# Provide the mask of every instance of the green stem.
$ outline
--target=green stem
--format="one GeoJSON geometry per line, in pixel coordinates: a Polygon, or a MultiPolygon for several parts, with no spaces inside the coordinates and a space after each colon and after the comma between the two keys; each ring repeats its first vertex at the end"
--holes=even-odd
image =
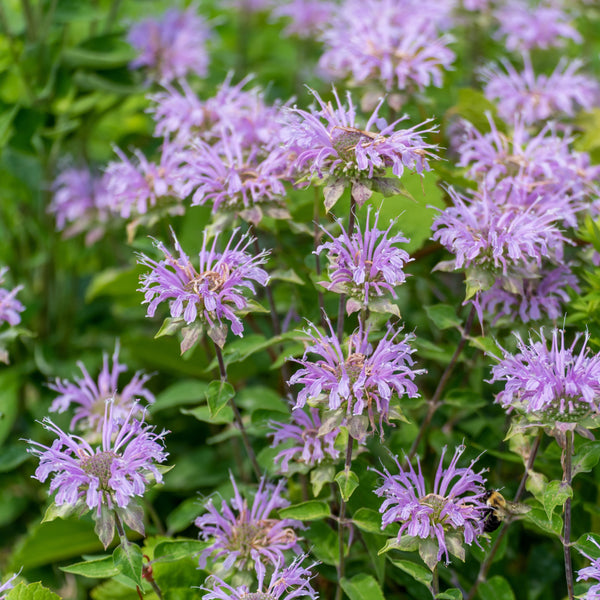
{"type": "MultiPolygon", "coordinates": [[[[341,600],[342,594],[341,582],[344,577],[345,569],[344,535],[346,516],[346,511],[347,505],[342,494],[340,494],[340,505],[338,525],[339,564],[337,569],[338,573],[338,586],[336,592],[336,600],[341,600]]],[[[346,451],[344,471],[345,471],[346,475],[350,472],[352,460],[353,438],[349,433],[346,451]]]]}
{"type": "MultiPolygon", "coordinates": [[[[261,471],[247,433],[243,423],[241,415],[233,398],[230,398],[229,403],[234,415],[234,418],[237,426],[240,431],[245,448],[252,465],[257,481],[260,481],[261,477],[261,471]]],[[[228,381],[226,369],[222,353],[220,347],[216,344],[214,344],[215,352],[219,366],[220,376],[222,382],[226,382],[228,381]]]]}
{"type": "Polygon", "coordinates": [[[439,594],[439,578],[438,565],[437,562],[432,571],[432,576],[431,591],[434,598],[439,594]]]}
{"type": "Polygon", "coordinates": [[[442,404],[441,399],[442,393],[457,363],[459,357],[468,339],[473,323],[476,311],[473,305],[465,323],[464,331],[453,355],[442,375],[431,399],[428,403],[429,406],[428,411],[423,422],[406,458],[408,464],[416,453],[419,444],[433,417],[438,408],[442,404]]]}
{"type": "MultiPolygon", "coordinates": [[[[564,507],[564,515],[563,541],[565,569],[565,575],[569,600],[574,600],[574,592],[573,573],[571,555],[571,497],[566,500],[564,507]]],[[[567,431],[562,463],[563,467],[563,483],[570,487],[572,482],[572,465],[573,443],[573,431],[567,431]]]]}
{"type": "MultiPolygon", "coordinates": [[[[317,276],[322,274],[320,257],[316,252],[321,240],[321,233],[319,225],[320,207],[320,198],[317,187],[315,185],[314,190],[313,217],[313,223],[314,227],[313,231],[315,258],[315,268],[317,276]]],[[[325,318],[324,293],[319,286],[318,293],[318,302],[321,325],[326,331],[327,328],[325,318]]]]}
{"type": "MultiPolygon", "coordinates": [[[[494,557],[498,550],[501,542],[507,531],[508,523],[504,523],[501,528],[485,560],[481,564],[477,578],[465,600],[473,600],[474,597],[480,584],[486,580],[488,572],[492,564],[494,557]]],[[[543,434],[543,430],[540,430],[534,442],[530,451],[525,470],[514,498],[515,503],[519,500],[524,490],[528,476],[533,467],[534,462],[537,455],[543,434]]]]}
{"type": "MultiPolygon", "coordinates": [[[[338,340],[341,342],[343,337],[343,333],[345,313],[346,294],[341,294],[340,296],[338,308],[337,335],[338,340]]],[[[351,195],[350,205],[350,209],[348,229],[348,234],[351,238],[354,228],[356,216],[356,200],[351,195]]]]}

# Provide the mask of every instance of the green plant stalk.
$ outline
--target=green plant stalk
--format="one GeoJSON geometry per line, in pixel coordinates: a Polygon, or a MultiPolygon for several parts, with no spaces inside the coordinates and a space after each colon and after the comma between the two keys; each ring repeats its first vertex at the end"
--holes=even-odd
{"type": "MultiPolygon", "coordinates": [[[[571,497],[566,499],[564,507],[564,514],[563,535],[562,539],[564,554],[565,574],[568,596],[569,600],[574,600],[574,591],[573,572],[571,554],[571,497]]],[[[564,450],[562,463],[563,469],[563,483],[571,487],[572,481],[572,465],[573,443],[574,431],[567,431],[564,450]]]]}
{"type": "Polygon", "coordinates": [[[431,591],[434,599],[439,593],[439,577],[438,564],[437,562],[433,569],[432,574],[432,576],[431,591]]]}
{"type": "MultiPolygon", "coordinates": [[[[343,336],[346,296],[345,294],[341,294],[339,299],[337,328],[336,335],[341,344],[343,336]]],[[[356,216],[356,200],[351,195],[350,206],[350,210],[348,228],[348,234],[351,238],[354,228],[356,216]]]]}
{"type": "MultiPolygon", "coordinates": [[[[340,492],[340,504],[338,524],[339,565],[338,566],[338,586],[336,592],[336,600],[341,600],[342,594],[341,582],[344,577],[345,569],[344,535],[346,516],[346,502],[340,492]]],[[[350,473],[352,460],[353,438],[349,433],[346,451],[344,470],[346,474],[350,473]]]]}
{"type": "MultiPolygon", "coordinates": [[[[233,398],[230,398],[229,403],[234,414],[234,418],[237,426],[240,431],[245,448],[252,465],[257,481],[260,481],[261,477],[261,471],[247,433],[243,423],[241,415],[233,398]]],[[[226,368],[221,350],[217,344],[214,344],[215,352],[219,366],[220,376],[222,382],[228,382],[226,368]]]]}

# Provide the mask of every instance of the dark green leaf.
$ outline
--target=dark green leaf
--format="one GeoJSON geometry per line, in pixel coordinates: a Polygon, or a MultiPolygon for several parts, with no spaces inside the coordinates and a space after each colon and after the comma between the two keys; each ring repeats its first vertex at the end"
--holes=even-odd
{"type": "Polygon", "coordinates": [[[168,561],[179,560],[187,557],[191,558],[206,548],[211,543],[198,540],[181,538],[181,539],[166,540],[158,543],[154,550],[154,560],[160,559],[164,561],[168,561]]]}
{"type": "Polygon", "coordinates": [[[376,579],[367,574],[360,574],[349,579],[343,578],[341,581],[341,587],[351,600],[385,600],[381,589],[376,579]]]}
{"type": "Polygon", "coordinates": [[[359,509],[353,514],[352,519],[353,522],[360,530],[379,535],[383,535],[383,532],[381,528],[381,514],[375,510],[363,507],[359,509]]]}
{"type": "Polygon", "coordinates": [[[359,478],[354,472],[350,471],[342,470],[335,477],[335,481],[337,482],[342,498],[347,502],[359,484],[359,478]]]}
{"type": "Polygon", "coordinates": [[[424,584],[425,586],[429,586],[433,580],[433,576],[430,570],[421,565],[411,561],[403,560],[391,560],[391,563],[396,567],[408,574],[420,583],[424,584]]]}
{"type": "Polygon", "coordinates": [[[449,305],[443,304],[438,304],[430,306],[424,306],[428,316],[438,328],[442,330],[454,327],[459,328],[462,324],[462,320],[457,316],[455,308],[449,305]]]}
{"type": "Polygon", "coordinates": [[[550,481],[546,487],[543,497],[543,503],[548,519],[551,520],[554,511],[557,506],[563,506],[568,497],[569,498],[573,496],[573,490],[568,484],[558,481],[550,481]]]}
{"type": "Polygon", "coordinates": [[[118,568],[119,572],[129,578],[138,586],[142,587],[142,577],[143,557],[141,548],[136,544],[125,541],[116,548],[113,554],[114,565],[118,568]]]}
{"type": "Polygon", "coordinates": [[[64,567],[60,567],[62,571],[91,578],[105,578],[112,577],[121,571],[119,569],[115,564],[112,556],[109,555],[72,564],[64,567]]]}
{"type": "Polygon", "coordinates": [[[206,398],[211,420],[214,420],[219,418],[224,410],[229,407],[229,402],[235,395],[235,391],[232,385],[227,382],[217,380],[210,383],[206,392],[206,398]]]}
{"type": "Polygon", "coordinates": [[[479,593],[482,599],[483,600],[515,600],[515,596],[508,581],[503,576],[496,575],[481,583],[479,587],[479,593]]]}
{"type": "Polygon", "coordinates": [[[198,404],[205,399],[208,388],[208,383],[203,381],[193,380],[187,380],[179,381],[165,389],[164,391],[157,395],[155,403],[150,406],[150,409],[153,414],[168,408],[178,407],[183,405],[198,404]]]}
{"type": "Polygon", "coordinates": [[[331,514],[330,508],[327,502],[315,500],[311,500],[280,509],[279,514],[281,518],[285,518],[294,519],[302,521],[310,521],[328,518],[331,514]]]}

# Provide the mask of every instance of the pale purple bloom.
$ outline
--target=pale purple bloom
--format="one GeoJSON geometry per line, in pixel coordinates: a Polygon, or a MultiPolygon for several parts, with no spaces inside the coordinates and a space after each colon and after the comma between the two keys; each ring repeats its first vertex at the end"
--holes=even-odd
{"type": "Polygon", "coordinates": [[[494,15],[499,24],[498,37],[506,37],[506,46],[508,50],[525,51],[535,48],[548,48],[564,45],[565,40],[569,39],[577,43],[581,43],[582,39],[578,31],[573,27],[569,16],[561,6],[552,1],[540,2],[536,7],[532,7],[528,1],[518,0],[508,0],[495,11],[494,15]]]}
{"type": "MultiPolygon", "coordinates": [[[[590,565],[579,570],[578,573],[577,581],[587,581],[591,579],[597,582],[588,589],[585,594],[581,596],[582,600],[600,600],[600,558],[593,558],[584,552],[580,552],[590,561],[590,565]]],[[[600,546],[596,540],[590,536],[587,537],[588,541],[592,542],[600,551],[600,546]]]]}
{"type": "Polygon", "coordinates": [[[227,570],[234,566],[241,569],[260,569],[259,563],[276,566],[284,561],[284,552],[291,550],[300,554],[299,538],[295,530],[301,527],[301,523],[291,519],[278,519],[273,512],[291,504],[281,495],[286,481],[281,479],[276,486],[268,483],[262,478],[250,506],[248,499],[240,494],[232,474],[230,474],[234,495],[230,502],[222,500],[220,510],[215,507],[211,497],[206,504],[207,513],[197,518],[194,524],[200,529],[199,538],[212,543],[200,553],[199,564],[200,568],[204,568],[209,557],[216,559],[225,558],[223,568],[227,570]]]}
{"type": "Polygon", "coordinates": [[[336,8],[335,4],[326,0],[286,0],[275,6],[272,12],[272,16],[276,18],[287,18],[290,20],[284,29],[285,35],[296,35],[303,38],[310,38],[322,31],[325,26],[329,23],[336,8]]]}
{"type": "MultiPolygon", "coordinates": [[[[0,586],[0,593],[10,591],[14,586],[14,581],[19,574],[20,573],[15,573],[6,581],[2,584],[0,586]]],[[[7,595],[3,593],[4,594],[0,595],[0,600],[6,600],[7,596],[7,595]]]]}
{"type": "Polygon", "coordinates": [[[572,118],[579,108],[590,110],[599,99],[600,86],[594,79],[578,72],[583,64],[581,60],[568,61],[564,56],[550,75],[541,74],[536,76],[528,53],[523,53],[524,68],[522,72],[517,71],[513,65],[505,59],[500,61],[505,70],[492,66],[482,70],[482,75],[485,80],[484,92],[486,97],[497,104],[500,117],[508,122],[513,121],[518,114],[525,124],[529,124],[550,119],[564,114],[572,118]]]}
{"type": "Polygon", "coordinates": [[[244,325],[237,314],[248,306],[248,302],[244,295],[245,289],[255,295],[254,281],[264,287],[269,279],[267,272],[259,267],[267,261],[268,252],[263,251],[254,256],[246,251],[254,240],[246,233],[233,243],[238,232],[235,228],[222,253],[216,249],[220,236],[216,235],[209,246],[207,231],[204,231],[202,248],[198,256],[198,271],[172,232],[177,256],[169,251],[162,242],[156,242],[156,246],[163,253],[163,260],[156,261],[143,254],[139,255],[138,262],[152,270],[139,278],[142,286],[139,290],[144,292],[144,304],[148,304],[147,316],[152,317],[160,303],[169,300],[171,318],[182,318],[188,325],[197,320],[212,327],[224,327],[223,320],[229,321],[233,334],[242,336],[244,325]]]}
{"type": "Polygon", "coordinates": [[[120,374],[127,371],[127,366],[118,362],[120,345],[117,341],[112,358],[112,367],[110,366],[108,354],[103,353],[103,365],[97,379],[94,380],[82,362],[78,360],[77,364],[82,374],[81,378],[76,377],[74,381],[57,378],[53,383],[49,383],[48,387],[59,394],[52,403],[49,411],[61,413],[66,411],[71,405],[75,405],[75,412],[70,424],[70,430],[78,423],[86,429],[95,430],[100,430],[103,425],[106,400],[113,399],[112,415],[115,422],[120,422],[128,416],[133,406],[136,408],[135,417],[142,413],[144,408],[137,403],[138,399],[143,398],[150,404],[155,401],[154,395],[144,385],[151,376],[138,371],[129,382],[119,391],[118,381],[120,374]]]}
{"type": "Polygon", "coordinates": [[[156,465],[165,461],[168,454],[164,450],[164,438],[166,431],[156,434],[153,427],[132,417],[138,407],[132,406],[126,418],[117,421],[113,416],[113,401],[106,401],[102,428],[102,443],[93,447],[84,438],[64,432],[47,417],[41,422],[45,429],[57,436],[50,447],[28,439],[31,446],[27,451],[39,457],[40,461],[34,477],[42,482],[52,475],[49,492],[56,493],[54,500],[57,505],[85,505],[99,516],[104,506],[110,510],[127,507],[136,496],[142,496],[150,482],[150,475],[158,483],[162,483],[162,476],[156,465]]]}
{"type": "Polygon", "coordinates": [[[561,304],[569,301],[568,289],[580,292],[576,277],[567,265],[562,264],[557,266],[547,266],[538,271],[526,272],[519,276],[518,270],[516,275],[506,278],[498,278],[490,289],[481,292],[475,303],[481,316],[483,312],[493,315],[493,324],[502,317],[508,317],[513,323],[520,319],[524,324],[531,320],[550,319],[558,319],[564,312],[561,304]]]}
{"type": "Polygon", "coordinates": [[[210,587],[201,587],[207,593],[202,596],[203,600],[249,600],[253,599],[276,600],[291,600],[299,598],[315,600],[320,596],[312,587],[309,580],[314,576],[310,570],[315,564],[305,567],[301,565],[307,555],[303,554],[296,557],[287,568],[282,560],[277,563],[267,586],[265,581],[266,569],[260,562],[256,564],[257,584],[257,591],[251,593],[248,585],[233,587],[215,575],[210,575],[206,582],[210,587]]]}
{"type": "Polygon", "coordinates": [[[368,341],[370,330],[359,321],[359,326],[344,344],[340,343],[328,320],[329,335],[322,334],[315,325],[309,322],[309,329],[305,331],[310,342],[301,359],[291,359],[302,367],[291,376],[290,385],[301,384],[294,409],[302,408],[308,400],[317,400],[323,395],[330,410],[342,409],[347,416],[367,414],[372,428],[376,429],[374,417],[378,417],[380,436],[383,436],[383,422],[389,422],[390,403],[395,393],[399,398],[406,396],[413,398],[419,396],[418,389],[414,382],[416,375],[422,374],[424,370],[413,368],[414,362],[411,356],[414,350],[409,343],[415,339],[414,334],[406,334],[403,339],[398,339],[402,329],[388,324],[384,337],[375,344],[368,341]]]}
{"type": "Polygon", "coordinates": [[[153,209],[165,206],[176,207],[184,196],[182,195],[183,177],[182,164],[185,158],[185,153],[175,143],[165,140],[161,148],[161,155],[158,163],[150,161],[138,150],[135,151],[137,164],[129,159],[118,147],[114,149],[122,162],[110,162],[106,171],[106,186],[111,198],[111,210],[127,220],[132,216],[144,215],[153,209]]]}
{"type": "Polygon", "coordinates": [[[271,421],[269,425],[272,431],[268,435],[273,437],[272,448],[291,442],[292,446],[282,449],[276,456],[273,462],[280,463],[281,472],[288,472],[290,460],[311,467],[327,459],[337,460],[341,452],[334,447],[335,440],[340,431],[338,427],[320,436],[319,431],[322,424],[317,407],[311,407],[308,413],[301,409],[293,410],[290,423],[286,423],[271,421]]]}
{"type": "Polygon", "coordinates": [[[210,36],[210,31],[205,20],[197,14],[194,5],[185,10],[170,9],[158,18],[148,18],[132,26],[128,36],[128,42],[141,54],[129,64],[131,68],[147,67],[151,78],[162,83],[185,77],[188,73],[193,72],[200,76],[206,75],[208,67],[208,56],[205,44],[210,36]]]}
{"type": "Polygon", "coordinates": [[[297,154],[293,167],[300,173],[307,172],[322,178],[326,175],[345,175],[370,179],[376,174],[384,173],[386,168],[391,167],[393,174],[400,178],[406,168],[421,174],[425,170],[429,170],[428,157],[433,157],[432,151],[437,147],[423,140],[423,134],[436,131],[435,127],[426,129],[427,121],[408,129],[396,129],[399,123],[409,117],[405,116],[389,124],[378,114],[384,100],[382,98],[363,128],[357,121],[356,109],[348,92],[347,97],[348,105],[344,107],[334,87],[333,92],[336,102],[335,108],[331,102],[325,103],[316,91],[312,91],[320,109],[309,112],[299,109],[290,109],[287,126],[284,130],[284,138],[289,148],[297,154]]]}
{"type": "Polygon", "coordinates": [[[185,195],[193,192],[192,206],[212,202],[212,213],[232,213],[255,225],[259,223],[265,213],[270,216],[289,216],[285,206],[285,188],[283,182],[288,177],[289,167],[288,154],[278,147],[265,155],[257,145],[247,150],[243,146],[243,139],[231,131],[222,130],[220,143],[213,146],[202,140],[197,140],[188,154],[185,175],[187,180],[184,190],[185,195]]]}
{"type": "Polygon", "coordinates": [[[394,460],[399,474],[393,474],[383,466],[382,472],[373,469],[383,478],[383,485],[375,490],[375,495],[385,498],[379,510],[382,515],[382,530],[392,523],[400,523],[400,528],[396,538],[399,542],[405,535],[423,539],[430,539],[437,542],[438,549],[437,558],[438,563],[445,555],[445,562],[449,562],[447,535],[458,533],[467,545],[471,545],[483,531],[483,519],[487,511],[484,498],[485,494],[483,470],[478,473],[474,472],[473,467],[477,459],[473,460],[468,467],[457,467],[458,461],[465,450],[465,446],[458,446],[448,468],[442,466],[447,447],[444,446],[432,487],[427,486],[421,470],[420,462],[417,457],[417,472],[409,462],[407,467],[403,467],[396,456],[394,460]]]}
{"type": "Polygon", "coordinates": [[[541,328],[538,342],[530,337],[527,345],[518,333],[514,334],[517,340],[517,351],[514,355],[503,349],[503,359],[492,368],[492,378],[490,382],[505,381],[505,388],[497,396],[496,401],[509,410],[515,409],[527,413],[545,413],[560,422],[576,419],[591,412],[596,413],[600,411],[600,355],[592,355],[588,345],[589,333],[577,333],[569,346],[565,342],[565,330],[552,329],[550,348],[541,328]],[[575,350],[582,337],[583,341],[579,350],[575,350]]]}
{"type": "Polygon", "coordinates": [[[374,82],[387,91],[422,89],[430,85],[441,86],[443,70],[450,69],[456,55],[447,46],[453,39],[448,35],[439,35],[437,28],[444,20],[449,22],[448,13],[443,8],[450,8],[448,3],[441,2],[434,12],[426,3],[418,2],[400,3],[396,0],[346,0],[335,12],[330,25],[321,36],[324,43],[324,52],[318,65],[326,72],[339,79],[351,78],[353,84],[358,85],[374,82]]]}
{"type": "Polygon", "coordinates": [[[329,290],[350,296],[347,306],[348,313],[356,311],[363,307],[369,307],[371,301],[390,293],[393,298],[397,298],[395,288],[405,282],[404,267],[411,259],[408,253],[396,245],[410,241],[399,232],[392,234],[396,221],[391,221],[386,230],[378,229],[379,210],[375,214],[374,224],[370,224],[371,207],[369,205],[364,233],[357,222],[355,230],[350,235],[339,221],[343,233],[338,238],[325,231],[331,240],[320,245],[316,250],[316,255],[326,250],[329,263],[329,282],[319,282],[329,290]]]}
{"type": "Polygon", "coordinates": [[[432,226],[433,234],[432,239],[438,241],[450,252],[455,255],[454,269],[468,268],[472,265],[482,266],[491,270],[500,270],[504,275],[514,267],[524,268],[533,265],[541,267],[542,259],[549,257],[558,262],[563,259],[563,245],[568,242],[556,225],[562,215],[550,207],[544,211],[536,211],[536,204],[526,207],[515,205],[503,206],[495,201],[485,189],[468,199],[450,188],[448,192],[453,202],[453,206],[448,207],[437,216],[432,226]]]}
{"type": "MultiPolygon", "coordinates": [[[[22,284],[9,290],[0,287],[0,325],[3,323],[7,323],[12,327],[18,325],[21,321],[20,313],[24,311],[25,309],[24,305],[15,297],[23,288],[22,284]]],[[[0,285],[4,283],[5,276],[9,269],[8,267],[0,267],[0,285]]]]}

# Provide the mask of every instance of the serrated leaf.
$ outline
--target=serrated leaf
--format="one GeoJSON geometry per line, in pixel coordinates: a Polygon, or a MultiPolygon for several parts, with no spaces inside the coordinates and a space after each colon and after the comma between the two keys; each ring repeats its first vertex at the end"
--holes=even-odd
{"type": "Polygon", "coordinates": [[[370,575],[364,574],[360,574],[349,579],[343,578],[341,581],[341,587],[351,600],[385,600],[381,589],[376,579],[370,575]]]}
{"type": "Polygon", "coordinates": [[[430,306],[424,306],[425,310],[428,316],[438,328],[442,330],[454,327],[456,328],[460,328],[462,324],[462,320],[457,315],[454,307],[446,304],[438,304],[430,306]]]}
{"type": "Polygon", "coordinates": [[[549,520],[551,520],[556,507],[564,505],[565,501],[569,498],[573,496],[573,491],[570,485],[559,481],[551,481],[547,485],[542,498],[543,505],[549,520]]]}
{"type": "Polygon", "coordinates": [[[181,409],[180,413],[193,416],[200,421],[217,424],[228,424],[234,422],[234,415],[231,407],[227,406],[222,409],[217,416],[213,417],[211,415],[208,406],[202,406],[192,409],[181,409]]]}
{"type": "Polygon", "coordinates": [[[300,521],[312,521],[327,518],[331,516],[330,506],[327,502],[315,500],[311,500],[280,509],[279,514],[282,519],[286,518],[299,520],[300,521]]]}
{"type": "Polygon", "coordinates": [[[206,399],[211,419],[215,419],[219,417],[223,410],[227,407],[229,402],[235,395],[235,391],[232,385],[227,382],[217,380],[210,383],[206,392],[206,399]]]}
{"type": "Polygon", "coordinates": [[[381,514],[375,510],[363,507],[354,512],[352,517],[352,521],[360,530],[374,534],[383,535],[381,514]]]}
{"type": "Polygon", "coordinates": [[[133,581],[138,586],[142,587],[142,579],[143,557],[141,548],[136,544],[125,541],[118,546],[113,553],[114,564],[122,574],[133,581]]]}
{"type": "Polygon", "coordinates": [[[41,583],[37,582],[36,583],[28,584],[20,583],[13,588],[6,596],[7,600],[60,600],[60,596],[48,589],[43,587],[41,583]]]}
{"type": "Polygon", "coordinates": [[[179,560],[187,557],[192,558],[210,545],[210,542],[184,538],[184,539],[165,540],[158,543],[154,549],[154,560],[169,561],[179,560]]]}
{"type": "Polygon", "coordinates": [[[525,515],[525,522],[532,524],[546,533],[556,536],[560,536],[561,534],[563,523],[562,519],[558,514],[553,514],[552,518],[550,521],[543,510],[535,508],[531,508],[533,509],[525,515]]]}
{"type": "Polygon", "coordinates": [[[76,563],[63,567],[59,567],[62,571],[91,578],[107,578],[112,577],[120,572],[119,568],[114,563],[113,557],[110,555],[76,563]]]}
{"type": "Polygon", "coordinates": [[[391,560],[392,564],[415,579],[417,581],[429,587],[433,579],[431,571],[419,564],[405,560],[391,560]]]}
{"type": "Polygon", "coordinates": [[[323,486],[333,481],[335,476],[335,469],[334,465],[328,464],[322,464],[313,469],[310,474],[310,480],[313,491],[313,494],[316,498],[320,493],[323,486]]]}
{"type": "Polygon", "coordinates": [[[349,500],[353,493],[359,485],[359,477],[352,471],[341,470],[343,471],[338,472],[334,479],[337,483],[342,497],[345,502],[349,500]]]}
{"type": "Polygon", "coordinates": [[[483,600],[515,600],[515,596],[510,585],[506,579],[500,575],[496,575],[481,583],[479,587],[479,593],[482,599],[483,600]]]}

